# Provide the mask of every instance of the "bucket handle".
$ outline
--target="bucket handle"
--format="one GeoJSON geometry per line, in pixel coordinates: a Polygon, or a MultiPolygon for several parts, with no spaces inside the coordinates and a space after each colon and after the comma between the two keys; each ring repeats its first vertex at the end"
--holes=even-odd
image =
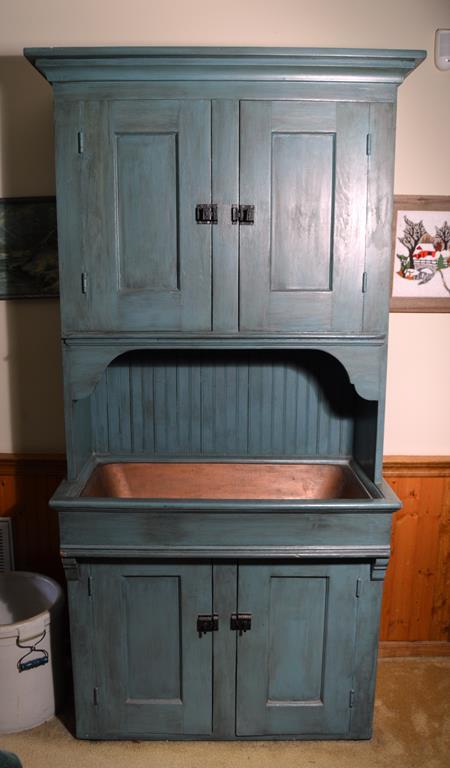
{"type": "Polygon", "coordinates": [[[48,651],[42,648],[37,648],[37,645],[43,641],[46,636],[46,630],[44,629],[42,633],[34,644],[30,645],[21,644],[19,638],[16,639],[17,646],[22,649],[28,649],[28,652],[19,659],[17,663],[18,672],[26,671],[48,663],[49,659],[49,655],[48,651]],[[24,660],[33,653],[37,653],[42,655],[28,661],[24,660]]]}

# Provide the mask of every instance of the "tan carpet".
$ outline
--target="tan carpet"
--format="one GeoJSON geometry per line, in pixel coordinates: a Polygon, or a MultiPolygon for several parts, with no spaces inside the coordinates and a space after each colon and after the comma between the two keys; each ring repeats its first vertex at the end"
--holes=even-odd
{"type": "Polygon", "coordinates": [[[359,742],[105,742],[88,742],[76,740],[58,718],[40,727],[21,734],[0,737],[0,746],[19,755],[25,768],[192,768],[289,768],[398,768],[450,768],[450,659],[382,659],[379,663],[374,735],[371,741],[359,742]]]}

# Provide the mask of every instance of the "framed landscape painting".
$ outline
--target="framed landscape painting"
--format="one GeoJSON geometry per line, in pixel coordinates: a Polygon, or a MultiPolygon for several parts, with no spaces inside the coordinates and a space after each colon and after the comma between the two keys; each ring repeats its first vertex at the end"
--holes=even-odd
{"type": "Polygon", "coordinates": [[[0,299],[57,297],[59,292],[58,279],[58,260],[55,197],[33,197],[31,198],[8,198],[0,199],[0,299]]]}
{"type": "Polygon", "coordinates": [[[450,312],[450,196],[395,196],[393,218],[393,250],[391,311],[405,312],[450,312]]]}

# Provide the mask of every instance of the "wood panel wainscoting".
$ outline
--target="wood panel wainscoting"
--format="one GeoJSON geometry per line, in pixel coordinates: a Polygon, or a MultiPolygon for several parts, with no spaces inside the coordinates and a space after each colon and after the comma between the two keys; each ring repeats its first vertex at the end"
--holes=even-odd
{"type": "Polygon", "coordinates": [[[383,471],[384,476],[403,503],[403,507],[394,515],[391,541],[392,553],[385,581],[380,635],[381,641],[380,651],[382,656],[429,655],[450,655],[450,456],[385,456],[383,471]]]}
{"type": "MultiPolygon", "coordinates": [[[[403,508],[394,515],[392,538],[392,555],[385,581],[379,652],[383,656],[450,655],[450,457],[388,456],[384,462],[384,475],[403,503],[403,508]]],[[[10,516],[13,521],[15,564],[17,569],[44,573],[64,583],[64,577],[59,558],[57,515],[48,508],[48,500],[65,474],[65,456],[52,454],[0,454],[0,516],[10,516]]]]}
{"type": "Polygon", "coordinates": [[[65,581],[64,574],[59,555],[59,542],[57,513],[48,508],[48,501],[67,472],[64,454],[9,454],[1,453],[0,458],[0,515],[12,518],[15,564],[15,569],[41,573],[51,576],[64,585],[65,581]]]}

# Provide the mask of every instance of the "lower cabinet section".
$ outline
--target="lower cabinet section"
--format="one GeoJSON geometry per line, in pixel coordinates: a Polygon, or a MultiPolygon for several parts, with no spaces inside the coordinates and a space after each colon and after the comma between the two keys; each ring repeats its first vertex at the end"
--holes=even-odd
{"type": "Polygon", "coordinates": [[[68,577],[78,737],[89,738],[368,738],[371,728],[381,581],[372,581],[371,563],[224,562],[150,563],[113,562],[80,564],[68,577]]]}

